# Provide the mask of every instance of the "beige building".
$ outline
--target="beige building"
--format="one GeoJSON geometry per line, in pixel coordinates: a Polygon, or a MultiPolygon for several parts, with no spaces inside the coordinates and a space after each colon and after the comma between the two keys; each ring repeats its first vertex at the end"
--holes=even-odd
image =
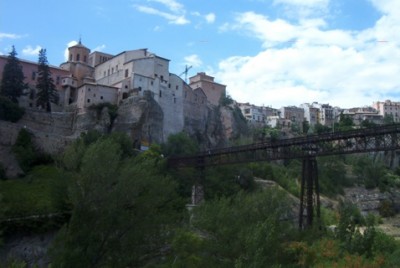
{"type": "Polygon", "coordinates": [[[392,116],[395,123],[396,123],[400,122],[400,102],[392,102],[391,100],[387,100],[383,102],[378,101],[373,103],[373,108],[375,108],[378,112],[378,114],[384,117],[388,116],[392,116]]]}
{"type": "Polygon", "coordinates": [[[267,117],[273,116],[277,116],[281,113],[278,110],[270,107],[258,106],[248,103],[237,103],[237,104],[247,121],[254,124],[263,125],[267,124],[267,120],[266,122],[267,117]]]}
{"type": "Polygon", "coordinates": [[[194,76],[189,78],[189,83],[190,87],[194,89],[198,88],[202,88],[202,89],[206,95],[209,102],[210,103],[216,106],[219,105],[219,101],[221,97],[221,96],[225,96],[226,92],[226,85],[224,85],[214,82],[214,77],[210,76],[203,72],[199,72],[201,73],[198,73],[194,76]]]}

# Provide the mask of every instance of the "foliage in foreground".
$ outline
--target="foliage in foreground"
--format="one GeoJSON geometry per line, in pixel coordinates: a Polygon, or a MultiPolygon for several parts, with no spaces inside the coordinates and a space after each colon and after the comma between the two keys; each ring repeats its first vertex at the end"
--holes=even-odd
{"type": "MultiPolygon", "coordinates": [[[[168,227],[177,220],[179,208],[184,207],[176,193],[176,184],[169,178],[162,173],[155,159],[124,157],[122,147],[111,138],[101,138],[87,146],[84,152],[76,152],[75,170],[72,170],[71,199],[73,206],[72,215],[70,221],[61,231],[52,249],[53,265],[57,267],[139,267],[160,255],[169,235],[168,227]]],[[[73,157],[71,151],[68,156],[69,163],[73,157]]]]}

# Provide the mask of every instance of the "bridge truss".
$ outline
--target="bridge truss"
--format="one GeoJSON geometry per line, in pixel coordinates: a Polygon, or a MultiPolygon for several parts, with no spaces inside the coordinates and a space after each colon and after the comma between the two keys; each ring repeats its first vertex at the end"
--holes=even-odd
{"type": "Polygon", "coordinates": [[[198,168],[203,175],[206,167],[229,164],[288,159],[302,159],[303,163],[301,185],[299,225],[301,229],[304,226],[303,221],[305,215],[307,225],[312,225],[313,220],[314,208],[319,219],[320,213],[319,189],[318,178],[318,173],[316,157],[321,156],[386,151],[391,151],[400,149],[400,124],[375,127],[315,135],[310,135],[288,139],[270,140],[260,143],[209,150],[200,153],[196,155],[185,157],[172,157],[168,159],[168,165],[175,168],[192,167],[198,168]]]}

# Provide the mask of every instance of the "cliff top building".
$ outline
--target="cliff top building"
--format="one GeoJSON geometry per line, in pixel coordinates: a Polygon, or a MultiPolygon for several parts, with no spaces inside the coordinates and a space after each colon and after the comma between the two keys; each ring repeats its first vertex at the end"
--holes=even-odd
{"type": "Polygon", "coordinates": [[[199,72],[194,76],[189,78],[189,83],[190,87],[194,89],[199,87],[203,90],[207,97],[208,101],[212,104],[217,106],[221,97],[221,96],[225,96],[226,92],[226,85],[221,84],[214,82],[214,77],[207,75],[203,72],[199,72]]]}

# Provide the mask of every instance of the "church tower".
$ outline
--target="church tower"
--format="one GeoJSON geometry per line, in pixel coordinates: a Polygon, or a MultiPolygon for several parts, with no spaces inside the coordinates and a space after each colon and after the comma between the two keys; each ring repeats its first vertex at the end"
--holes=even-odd
{"type": "Polygon", "coordinates": [[[79,39],[79,43],[75,45],[68,48],[68,53],[69,51],[67,62],[61,64],[60,66],[61,68],[70,72],[70,76],[63,79],[64,97],[64,105],[66,106],[77,101],[77,92],[78,88],[88,82],[93,82],[94,80],[93,76],[94,68],[88,64],[89,59],[90,49],[81,44],[83,43],[79,39]]]}
{"type": "Polygon", "coordinates": [[[86,64],[88,64],[89,55],[90,53],[90,49],[89,49],[83,45],[82,46],[81,39],[80,39],[78,44],[68,48],[69,53],[68,60],[70,62],[78,62],[86,64]]]}

